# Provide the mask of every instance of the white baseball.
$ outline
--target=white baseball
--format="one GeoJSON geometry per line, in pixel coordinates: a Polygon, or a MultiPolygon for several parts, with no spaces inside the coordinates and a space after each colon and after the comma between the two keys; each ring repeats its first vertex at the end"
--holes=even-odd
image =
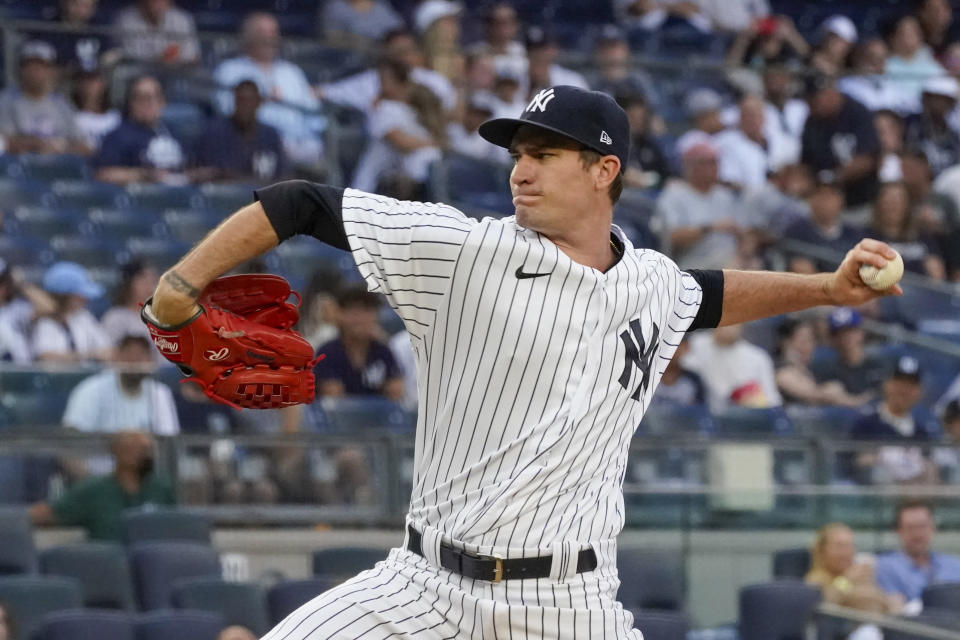
{"type": "Polygon", "coordinates": [[[872,289],[880,291],[888,289],[897,283],[902,277],[904,270],[904,265],[900,253],[896,253],[895,259],[889,260],[882,269],[878,269],[874,266],[869,264],[862,264],[859,270],[860,276],[864,283],[872,289]]]}

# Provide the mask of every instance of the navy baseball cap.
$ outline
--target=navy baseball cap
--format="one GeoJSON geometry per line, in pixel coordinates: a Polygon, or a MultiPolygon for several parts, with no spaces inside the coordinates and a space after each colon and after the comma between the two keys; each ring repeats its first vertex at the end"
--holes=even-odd
{"type": "Polygon", "coordinates": [[[479,128],[480,136],[498,146],[509,148],[515,134],[522,125],[530,125],[565,136],[602,155],[614,155],[619,158],[622,171],[626,168],[630,144],[629,125],[626,113],[611,96],[601,92],[584,90],[573,86],[560,85],[539,91],[531,100],[519,118],[498,118],[486,121],[479,128]]]}
{"type": "Polygon", "coordinates": [[[839,307],[831,312],[828,318],[828,324],[830,332],[834,333],[844,329],[859,327],[862,321],[860,313],[851,307],[839,307]]]}

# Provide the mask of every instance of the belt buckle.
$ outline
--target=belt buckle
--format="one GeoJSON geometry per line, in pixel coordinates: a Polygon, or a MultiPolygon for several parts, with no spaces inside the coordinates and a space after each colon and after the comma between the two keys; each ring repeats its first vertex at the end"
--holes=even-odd
{"type": "Polygon", "coordinates": [[[477,558],[481,560],[490,560],[494,561],[494,577],[490,582],[495,584],[501,582],[503,578],[503,557],[499,555],[477,555],[477,558]]]}

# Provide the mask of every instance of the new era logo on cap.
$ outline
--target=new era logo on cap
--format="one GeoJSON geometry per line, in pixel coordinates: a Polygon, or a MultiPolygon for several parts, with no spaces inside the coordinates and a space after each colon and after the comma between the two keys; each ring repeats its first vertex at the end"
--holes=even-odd
{"type": "Polygon", "coordinates": [[[613,142],[609,135],[608,135],[606,131],[601,131],[600,141],[603,143],[608,145],[612,145],[613,142]]]}
{"type": "Polygon", "coordinates": [[[535,95],[525,109],[526,112],[537,111],[544,112],[548,104],[554,97],[554,89],[552,88],[542,90],[535,95]]]}

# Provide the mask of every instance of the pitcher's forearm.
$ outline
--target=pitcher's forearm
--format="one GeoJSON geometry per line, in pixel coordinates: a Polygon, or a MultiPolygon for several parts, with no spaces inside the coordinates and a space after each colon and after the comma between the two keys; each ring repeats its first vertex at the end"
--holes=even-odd
{"type": "Polygon", "coordinates": [[[831,287],[834,277],[832,273],[810,274],[801,274],[777,272],[724,270],[724,300],[720,326],[730,325],[801,310],[820,305],[834,304],[831,294],[831,287]]]}
{"type": "Polygon", "coordinates": [[[196,310],[196,298],[207,285],[219,276],[247,260],[258,256],[276,246],[279,240],[260,203],[256,202],[241,209],[218,226],[199,243],[183,258],[162,276],[154,295],[152,309],[158,321],[163,324],[176,324],[189,318],[196,310]]]}

